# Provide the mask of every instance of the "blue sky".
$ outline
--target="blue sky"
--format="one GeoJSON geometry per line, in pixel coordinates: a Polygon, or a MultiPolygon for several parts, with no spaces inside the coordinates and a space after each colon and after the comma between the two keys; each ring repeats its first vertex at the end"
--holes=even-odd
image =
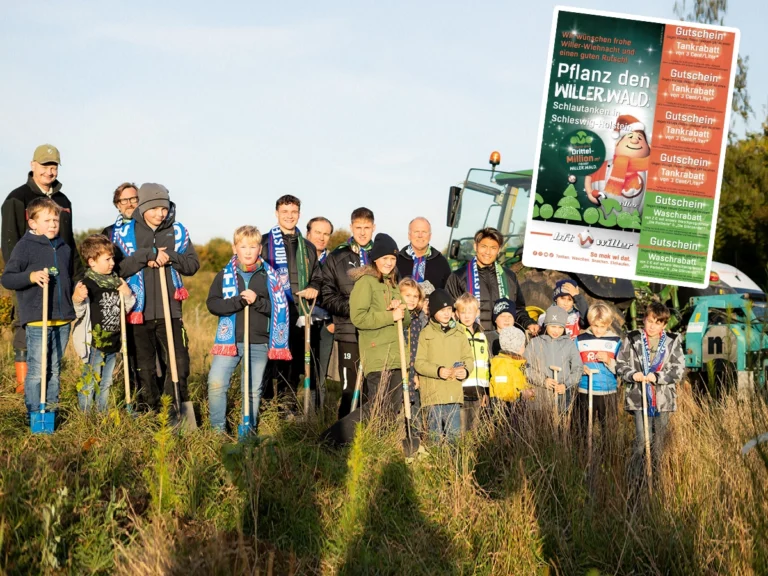
{"type": "MultiPolygon", "coordinates": [[[[302,223],[316,215],[328,216],[337,226],[347,226],[351,210],[364,204],[375,212],[378,228],[405,244],[408,220],[424,214],[433,222],[433,243],[442,249],[450,232],[444,225],[447,189],[463,179],[469,167],[486,167],[490,150],[500,150],[504,169],[530,168],[533,164],[554,2],[403,2],[165,2],[131,1],[2,2],[0,71],[5,85],[0,119],[0,183],[7,192],[24,182],[34,146],[46,141],[62,150],[61,182],[74,205],[75,229],[102,227],[115,219],[110,194],[122,180],[165,183],[196,243],[218,236],[229,237],[236,226],[248,223],[267,229],[274,225],[274,200],[287,192],[302,198],[302,223]]],[[[742,29],[741,53],[750,57],[749,89],[757,117],[749,128],[758,129],[768,101],[768,50],[763,49],[768,6],[763,0],[731,2],[725,24],[742,29]]],[[[673,19],[673,0],[652,0],[642,3],[584,0],[579,7],[673,19]]]]}

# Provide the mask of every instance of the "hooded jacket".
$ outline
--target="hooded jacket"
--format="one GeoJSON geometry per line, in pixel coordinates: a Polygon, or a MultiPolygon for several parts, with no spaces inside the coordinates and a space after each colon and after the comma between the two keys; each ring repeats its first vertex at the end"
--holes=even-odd
{"type": "MultiPolygon", "coordinates": [[[[430,253],[426,260],[425,267],[425,281],[429,281],[436,289],[444,289],[451,272],[450,266],[446,258],[441,252],[430,246],[430,253]]],[[[409,245],[405,245],[400,251],[397,256],[397,267],[401,278],[405,278],[412,277],[413,269],[413,259],[407,252],[409,245]]]]}
{"type": "Polygon", "coordinates": [[[583,371],[583,365],[575,343],[564,332],[561,336],[555,339],[545,333],[531,340],[525,351],[524,356],[528,364],[528,376],[532,386],[544,387],[545,378],[554,378],[554,373],[549,366],[557,366],[561,368],[558,378],[558,382],[565,385],[568,389],[576,387],[580,382],[583,371]]]}
{"type": "Polygon", "coordinates": [[[525,358],[517,354],[501,352],[491,360],[491,369],[490,396],[509,402],[515,401],[519,399],[522,391],[530,387],[527,380],[526,371],[526,362],[525,358]]]}
{"type": "MultiPolygon", "coordinates": [[[[633,380],[633,375],[637,372],[643,372],[643,358],[644,354],[642,338],[638,329],[627,334],[620,348],[616,364],[617,377],[626,385],[625,402],[625,411],[642,411],[642,385],[633,380]]],[[[667,346],[665,358],[661,370],[656,375],[657,381],[656,388],[657,407],[660,412],[676,412],[676,384],[682,380],[685,373],[685,359],[682,346],[682,337],[678,334],[667,332],[667,346]]]]}
{"type": "Polygon", "coordinates": [[[466,336],[456,323],[445,331],[437,321],[431,320],[420,334],[415,366],[420,382],[420,397],[422,406],[453,404],[464,404],[464,393],[461,381],[455,379],[444,380],[438,376],[440,367],[451,368],[457,363],[462,363],[470,372],[474,359],[471,348],[466,336]]]}
{"type": "MultiPolygon", "coordinates": [[[[404,301],[397,286],[392,287],[378,279],[377,272],[372,264],[349,272],[351,279],[355,281],[349,302],[351,323],[358,329],[360,357],[366,377],[370,373],[401,368],[398,328],[394,320],[392,311],[387,309],[393,299],[404,301]]],[[[411,319],[410,314],[406,313],[403,320],[403,326],[409,326],[411,319]]]]}
{"type": "MultiPolygon", "coordinates": [[[[126,279],[144,269],[145,303],[143,313],[145,321],[164,319],[159,270],[148,266],[149,261],[154,261],[157,250],[162,247],[166,247],[166,252],[170,258],[170,263],[177,272],[183,276],[192,276],[198,271],[200,264],[191,237],[185,252],[181,254],[175,251],[175,237],[173,225],[175,221],[175,203],[170,202],[170,209],[164,221],[154,230],[146,223],[138,208],[132,213],[135,221],[136,251],[130,256],[125,256],[117,245],[115,248],[115,263],[120,277],[126,279]]],[[[182,303],[174,298],[175,291],[171,275],[170,266],[166,266],[165,270],[171,318],[182,318],[182,303]]]]}
{"type": "Polygon", "coordinates": [[[49,320],[70,321],[76,319],[72,299],[73,289],[71,251],[68,245],[59,236],[50,241],[45,235],[35,235],[29,230],[16,244],[2,275],[2,285],[7,289],[16,291],[20,323],[22,327],[31,322],[38,322],[42,320],[43,302],[43,288],[31,282],[29,276],[31,272],[54,267],[58,270],[58,274],[49,276],[48,301],[49,320]]]}
{"type": "Polygon", "coordinates": [[[465,398],[466,401],[476,400],[487,393],[489,385],[490,373],[490,354],[489,345],[485,335],[479,325],[475,323],[473,333],[467,327],[458,322],[458,327],[465,336],[470,346],[473,356],[473,362],[468,368],[469,376],[463,383],[465,398]]]}
{"type": "MultiPolygon", "coordinates": [[[[494,329],[492,321],[492,313],[493,303],[499,299],[499,288],[494,265],[483,267],[478,265],[478,270],[480,289],[480,322],[484,330],[489,331],[494,329]]],[[[515,273],[507,268],[502,267],[503,271],[507,278],[508,290],[508,298],[516,304],[516,323],[525,329],[534,322],[529,316],[526,310],[526,304],[515,273]]],[[[446,289],[454,299],[458,299],[463,293],[467,292],[467,278],[470,262],[451,274],[446,283],[446,289]]]]}
{"type": "Polygon", "coordinates": [[[321,277],[322,293],[322,307],[333,316],[335,342],[357,343],[357,335],[355,327],[350,319],[350,296],[355,283],[348,273],[355,268],[360,268],[360,257],[349,245],[343,245],[338,247],[328,255],[322,269],[321,277]]]}
{"type": "MultiPolygon", "coordinates": [[[[27,207],[33,200],[47,196],[37,185],[34,181],[30,170],[27,182],[10,193],[2,205],[2,218],[1,233],[2,253],[5,263],[9,261],[14,247],[28,230],[26,214],[27,207]]],[[[56,179],[52,185],[52,191],[50,198],[60,206],[62,210],[60,215],[59,234],[64,243],[68,245],[73,256],[73,281],[75,282],[82,278],[84,272],[84,268],[78,254],[73,232],[71,203],[67,196],[61,192],[62,184],[56,179]]]]}
{"type": "MultiPolygon", "coordinates": [[[[621,338],[609,328],[603,337],[598,337],[593,334],[590,327],[584,332],[580,333],[575,341],[584,366],[599,372],[592,376],[592,394],[603,395],[617,392],[616,367],[616,358],[621,345],[621,338]],[[609,363],[603,363],[597,360],[598,352],[605,352],[609,358],[609,363]]],[[[589,380],[587,375],[583,375],[579,384],[579,393],[588,393],[588,386],[589,380]]]]}

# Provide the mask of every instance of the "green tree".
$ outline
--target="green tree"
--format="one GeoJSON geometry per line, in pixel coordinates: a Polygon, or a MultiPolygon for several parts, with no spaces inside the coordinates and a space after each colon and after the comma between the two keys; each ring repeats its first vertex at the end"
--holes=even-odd
{"type": "Polygon", "coordinates": [[[338,229],[330,236],[327,248],[330,251],[348,240],[351,235],[350,231],[346,229],[342,228],[338,229]]]}
{"type": "Polygon", "coordinates": [[[219,272],[229,261],[233,255],[231,242],[222,238],[213,238],[207,244],[199,246],[194,246],[200,261],[200,269],[206,271],[219,272]]]}

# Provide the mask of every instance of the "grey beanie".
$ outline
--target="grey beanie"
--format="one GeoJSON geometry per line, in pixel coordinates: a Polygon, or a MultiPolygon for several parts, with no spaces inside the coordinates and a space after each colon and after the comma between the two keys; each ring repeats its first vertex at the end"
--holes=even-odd
{"type": "Polygon", "coordinates": [[[164,207],[170,210],[170,204],[169,193],[166,187],[160,184],[152,183],[143,183],[138,191],[138,204],[137,209],[141,215],[147,210],[156,207],[164,207]]]}
{"type": "Polygon", "coordinates": [[[551,305],[547,310],[545,314],[544,325],[553,325],[565,327],[567,322],[567,312],[563,309],[556,305],[551,305]]]}
{"type": "Polygon", "coordinates": [[[526,338],[524,333],[520,329],[513,326],[503,328],[499,334],[499,343],[502,351],[509,353],[520,354],[526,343],[526,338]]]}

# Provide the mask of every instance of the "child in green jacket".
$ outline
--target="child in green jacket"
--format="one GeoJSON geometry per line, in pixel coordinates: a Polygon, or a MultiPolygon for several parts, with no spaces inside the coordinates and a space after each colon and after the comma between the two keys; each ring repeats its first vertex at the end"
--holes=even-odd
{"type": "Polygon", "coordinates": [[[403,406],[401,364],[399,353],[399,340],[397,323],[400,319],[406,327],[411,321],[398,287],[396,269],[398,246],[389,235],[381,233],[376,236],[370,254],[371,264],[352,270],[349,275],[356,281],[350,296],[350,319],[358,331],[359,350],[367,386],[367,401],[376,401],[378,395],[382,395],[385,411],[395,412],[403,406]],[[388,374],[388,381],[382,377],[388,374]]]}
{"type": "Polygon", "coordinates": [[[469,375],[468,367],[473,366],[473,353],[466,336],[453,318],[453,300],[445,290],[437,289],[429,297],[430,322],[420,334],[415,366],[420,379],[421,406],[427,409],[428,428],[432,437],[439,440],[443,436],[452,441],[460,436],[460,410],[464,400],[464,394],[462,383],[469,375]]]}

